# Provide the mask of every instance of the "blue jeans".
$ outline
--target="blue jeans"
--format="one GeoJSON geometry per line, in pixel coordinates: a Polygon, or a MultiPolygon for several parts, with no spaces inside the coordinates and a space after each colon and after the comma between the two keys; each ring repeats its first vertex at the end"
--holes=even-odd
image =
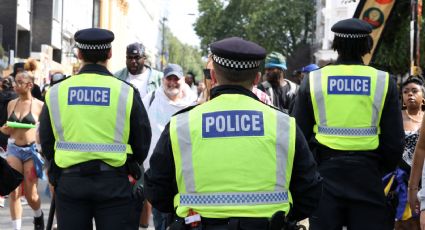
{"type": "Polygon", "coordinates": [[[168,218],[169,213],[165,213],[161,212],[153,207],[152,206],[152,211],[154,224],[155,230],[166,230],[168,222],[167,216],[168,218]]]}

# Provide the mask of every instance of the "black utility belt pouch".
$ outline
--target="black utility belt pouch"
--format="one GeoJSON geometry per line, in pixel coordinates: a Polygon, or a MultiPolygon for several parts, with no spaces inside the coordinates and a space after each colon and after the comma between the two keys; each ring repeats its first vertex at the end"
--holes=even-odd
{"type": "Polygon", "coordinates": [[[226,229],[231,230],[256,230],[260,229],[275,230],[282,230],[284,226],[285,222],[284,217],[284,212],[279,212],[273,216],[271,220],[269,220],[266,218],[245,218],[241,217],[241,218],[236,217],[236,218],[221,219],[207,218],[202,218],[200,226],[193,227],[189,224],[186,224],[184,218],[177,218],[170,226],[169,230],[201,230],[208,226],[226,226],[226,229]]]}
{"type": "Polygon", "coordinates": [[[178,218],[174,220],[169,227],[169,230],[185,230],[187,229],[186,226],[184,219],[178,218]]]}

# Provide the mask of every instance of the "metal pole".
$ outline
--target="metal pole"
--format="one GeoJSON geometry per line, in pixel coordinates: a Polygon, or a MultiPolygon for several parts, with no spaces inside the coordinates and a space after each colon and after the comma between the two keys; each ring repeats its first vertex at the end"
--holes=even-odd
{"type": "Polygon", "coordinates": [[[422,21],[422,0],[417,0],[416,17],[417,24],[416,27],[416,65],[419,69],[420,65],[420,36],[422,21]]]}
{"type": "Polygon", "coordinates": [[[55,203],[55,192],[53,192],[51,200],[51,203],[49,213],[48,219],[46,227],[46,230],[52,230],[53,223],[56,206],[55,203]]]}
{"type": "Polygon", "coordinates": [[[411,14],[410,33],[410,54],[411,68],[410,75],[415,75],[416,73],[416,48],[415,50],[416,42],[416,25],[417,27],[416,20],[416,0],[411,0],[411,14]]]}
{"type": "Polygon", "coordinates": [[[165,22],[167,19],[168,18],[164,17],[162,19],[162,42],[161,59],[161,63],[160,61],[161,67],[161,71],[163,71],[165,62],[165,22]]]}

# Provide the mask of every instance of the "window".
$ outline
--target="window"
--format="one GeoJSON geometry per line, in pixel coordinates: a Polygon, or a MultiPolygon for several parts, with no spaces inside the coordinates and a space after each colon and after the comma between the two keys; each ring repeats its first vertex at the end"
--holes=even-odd
{"type": "Polygon", "coordinates": [[[53,9],[52,15],[53,19],[54,19],[60,22],[62,18],[62,0],[53,0],[53,4],[52,11],[53,9]]]}

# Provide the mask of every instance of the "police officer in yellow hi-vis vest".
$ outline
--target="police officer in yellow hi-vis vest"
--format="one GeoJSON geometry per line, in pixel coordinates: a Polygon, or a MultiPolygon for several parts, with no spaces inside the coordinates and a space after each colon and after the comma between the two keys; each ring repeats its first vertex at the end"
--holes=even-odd
{"type": "Polygon", "coordinates": [[[306,137],[318,163],[319,171],[324,179],[324,189],[321,201],[318,208],[310,219],[310,229],[315,230],[325,230],[342,229],[343,225],[353,230],[382,229],[393,229],[393,219],[389,215],[389,209],[386,205],[381,179],[385,172],[393,171],[401,158],[403,150],[404,135],[396,82],[388,73],[363,64],[362,57],[370,52],[373,40],[370,36],[372,28],[369,24],[361,20],[352,18],[340,21],[333,25],[332,30],[335,34],[332,48],[338,52],[338,58],[335,64],[328,65],[320,69],[310,72],[309,77],[303,80],[295,105],[294,112],[296,120],[306,137]]]}
{"type": "Polygon", "coordinates": [[[151,132],[147,115],[137,91],[127,83],[114,77],[106,68],[107,62],[111,57],[111,43],[114,39],[114,35],[110,30],[91,28],[78,31],[74,36],[78,50],[78,58],[83,62],[83,67],[77,75],[72,76],[50,88],[46,96],[46,101],[40,120],[40,134],[42,149],[47,158],[52,164],[49,174],[51,183],[55,185],[55,195],[58,229],[92,229],[92,219],[95,219],[96,229],[138,229],[138,220],[133,215],[135,206],[132,194],[132,187],[127,176],[130,166],[138,169],[137,163],[141,164],[146,157],[150,144],[151,132]]]}
{"type": "Polygon", "coordinates": [[[214,42],[210,47],[212,53],[213,67],[211,71],[212,82],[215,86],[211,92],[211,100],[203,104],[185,109],[174,115],[162,134],[150,160],[151,167],[145,174],[145,195],[155,208],[163,212],[175,212],[177,219],[172,225],[172,229],[205,229],[209,230],[266,229],[281,229],[284,222],[284,214],[291,221],[301,220],[309,216],[315,208],[319,200],[322,188],[320,175],[316,172],[316,165],[305,140],[294,119],[286,114],[261,102],[251,91],[253,85],[257,85],[261,77],[259,67],[266,55],[265,49],[255,43],[234,37],[214,42]]]}

